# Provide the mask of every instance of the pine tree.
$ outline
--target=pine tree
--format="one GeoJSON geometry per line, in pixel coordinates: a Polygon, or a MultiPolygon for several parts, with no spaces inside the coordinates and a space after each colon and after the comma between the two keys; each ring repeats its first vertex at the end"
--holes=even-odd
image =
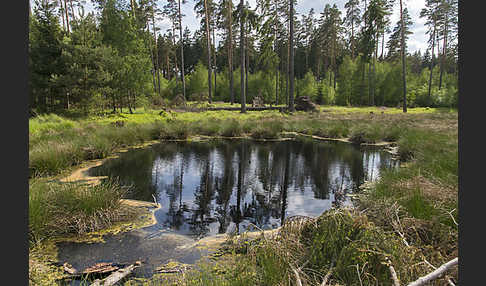
{"type": "Polygon", "coordinates": [[[355,58],[356,54],[355,55],[356,44],[355,29],[359,26],[361,19],[361,12],[359,6],[359,0],[348,0],[345,5],[346,11],[346,15],[343,21],[344,25],[349,28],[351,28],[351,32],[349,40],[351,48],[351,55],[353,59],[355,58]]]}
{"type": "MultiPolygon", "coordinates": [[[[402,25],[400,19],[396,24],[391,35],[390,36],[386,46],[388,50],[387,60],[393,61],[398,60],[401,55],[401,45],[402,25]]],[[[404,44],[406,49],[406,42],[411,34],[412,34],[411,30],[412,22],[407,7],[403,11],[403,20],[405,29],[403,34],[404,36],[404,44]]]]}
{"type": "Polygon", "coordinates": [[[207,56],[208,80],[208,102],[212,104],[212,65],[211,58],[212,54],[211,39],[211,27],[210,23],[212,23],[211,15],[213,14],[213,9],[214,5],[211,0],[201,0],[198,2],[196,2],[194,9],[199,16],[202,17],[201,22],[204,21],[202,25],[205,29],[206,42],[207,56]]]}
{"type": "Polygon", "coordinates": [[[438,8],[440,0],[427,0],[425,4],[426,7],[421,10],[420,17],[422,18],[426,18],[426,23],[424,24],[428,27],[427,34],[429,34],[429,42],[431,46],[430,50],[431,52],[431,57],[429,69],[430,69],[428,88],[428,104],[431,105],[431,93],[432,81],[434,58],[434,49],[435,49],[437,29],[439,17],[439,13],[438,8]]]}
{"type": "Polygon", "coordinates": [[[290,54],[289,61],[290,65],[289,70],[290,85],[289,90],[289,111],[292,112],[295,110],[294,105],[294,0],[289,0],[290,3],[289,8],[290,27],[289,31],[290,35],[289,44],[290,54]]]}

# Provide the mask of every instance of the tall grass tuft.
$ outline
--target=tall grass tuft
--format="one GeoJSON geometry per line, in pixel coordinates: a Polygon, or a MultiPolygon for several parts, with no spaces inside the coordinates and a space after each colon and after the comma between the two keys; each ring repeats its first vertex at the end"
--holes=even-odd
{"type": "Polygon", "coordinates": [[[40,143],[29,149],[29,168],[32,176],[45,175],[52,175],[56,174],[61,170],[81,162],[84,158],[82,146],[71,141],[49,141],[40,143]]]}
{"type": "Polygon", "coordinates": [[[283,123],[280,121],[273,120],[269,121],[263,121],[258,125],[251,131],[251,137],[257,139],[275,139],[280,138],[280,134],[283,130],[283,123]]]}
{"type": "Polygon", "coordinates": [[[70,233],[79,234],[102,229],[107,227],[118,221],[129,218],[132,214],[122,207],[120,200],[123,197],[127,190],[119,186],[117,182],[113,181],[107,181],[95,186],[92,186],[80,183],[68,183],[48,182],[38,179],[32,179],[29,183],[29,239],[31,242],[38,241],[48,237],[70,233]]]}
{"type": "Polygon", "coordinates": [[[223,136],[230,137],[235,137],[239,136],[243,134],[243,129],[241,125],[238,120],[234,119],[232,119],[223,123],[222,125],[220,134],[223,136]]]}
{"type": "Polygon", "coordinates": [[[174,140],[175,139],[187,139],[191,133],[189,123],[182,121],[177,120],[170,123],[171,124],[166,124],[161,128],[159,138],[162,139],[174,140]]]}

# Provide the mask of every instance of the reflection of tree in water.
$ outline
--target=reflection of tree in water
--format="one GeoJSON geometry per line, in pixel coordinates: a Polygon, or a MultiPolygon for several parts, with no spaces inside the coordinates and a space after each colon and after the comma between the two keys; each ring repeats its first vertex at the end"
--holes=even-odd
{"type": "Polygon", "coordinates": [[[211,212],[212,208],[211,201],[213,200],[215,193],[214,183],[213,168],[213,164],[210,164],[209,157],[205,162],[205,166],[201,176],[200,185],[195,189],[194,194],[194,204],[198,207],[189,211],[193,212],[192,213],[191,218],[189,222],[192,233],[199,237],[206,235],[209,231],[208,225],[216,219],[211,217],[211,212]]]}
{"type": "Polygon", "coordinates": [[[289,182],[290,178],[289,179],[290,167],[290,152],[286,152],[285,159],[285,160],[284,181],[281,190],[281,217],[280,215],[281,221],[281,225],[282,225],[285,219],[286,210],[287,206],[287,199],[289,182]]]}
{"type": "MultiPolygon", "coordinates": [[[[295,195],[300,195],[299,199],[304,200],[321,199],[330,199],[330,192],[334,193],[335,199],[343,191],[353,190],[364,181],[366,165],[373,165],[373,157],[365,157],[359,150],[348,145],[325,142],[306,141],[302,142],[290,141],[274,143],[259,143],[244,140],[240,141],[212,141],[208,143],[188,142],[174,142],[160,144],[148,149],[124,154],[123,159],[110,161],[110,165],[100,174],[106,176],[106,170],[124,180],[123,184],[136,184],[137,199],[152,201],[152,194],[159,194],[162,200],[167,200],[162,207],[164,212],[163,223],[175,230],[188,230],[198,236],[204,236],[211,232],[226,233],[233,222],[238,233],[243,222],[251,222],[260,227],[266,227],[283,221],[295,195]],[[314,195],[301,195],[310,192],[314,195]]],[[[376,162],[383,158],[376,156],[376,162]]]]}
{"type": "Polygon", "coordinates": [[[180,168],[175,167],[173,170],[173,183],[164,185],[165,191],[169,199],[169,209],[167,213],[167,219],[164,223],[177,230],[183,225],[184,221],[184,211],[188,211],[183,208],[182,201],[183,182],[184,170],[184,161],[181,157],[180,163],[180,168]]]}
{"type": "Polygon", "coordinates": [[[234,153],[233,148],[231,148],[229,144],[224,144],[221,149],[222,149],[223,159],[223,175],[219,178],[215,178],[216,182],[215,186],[216,192],[216,216],[219,223],[218,233],[225,233],[230,222],[228,218],[229,218],[228,213],[229,202],[232,194],[235,181],[234,173],[233,168],[233,161],[234,153]]]}
{"type": "Polygon", "coordinates": [[[243,194],[244,182],[244,174],[246,167],[248,161],[246,155],[247,150],[247,146],[246,142],[241,142],[237,151],[238,157],[238,167],[237,184],[236,205],[230,205],[230,215],[232,219],[236,226],[236,232],[239,233],[240,231],[239,227],[242,220],[241,199],[243,194]]]}

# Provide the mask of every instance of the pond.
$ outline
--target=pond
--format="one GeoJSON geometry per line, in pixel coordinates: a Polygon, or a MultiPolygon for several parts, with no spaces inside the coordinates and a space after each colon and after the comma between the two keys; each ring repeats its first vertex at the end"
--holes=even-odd
{"type": "Polygon", "coordinates": [[[153,265],[162,263],[171,257],[188,264],[203,254],[189,251],[177,253],[185,241],[195,241],[203,237],[232,232],[240,233],[255,225],[262,229],[277,228],[287,218],[297,215],[315,217],[334,206],[351,204],[346,194],[356,192],[361,183],[379,178],[381,169],[396,167],[398,163],[388,153],[376,148],[364,148],[345,143],[308,140],[294,140],[265,142],[242,139],[238,140],[213,139],[206,141],[187,141],[158,143],[147,148],[130,150],[116,158],[107,160],[103,165],[89,169],[89,176],[106,176],[118,179],[122,185],[132,186],[127,198],[149,201],[157,201],[162,207],[155,212],[156,225],[118,236],[108,237],[105,244],[87,244],[65,243],[59,245],[59,258],[79,267],[102,261],[142,259],[150,259],[142,256],[151,256],[153,265]],[[156,254],[158,247],[171,250],[156,254]],[[83,255],[92,258],[83,262],[83,255]]]}

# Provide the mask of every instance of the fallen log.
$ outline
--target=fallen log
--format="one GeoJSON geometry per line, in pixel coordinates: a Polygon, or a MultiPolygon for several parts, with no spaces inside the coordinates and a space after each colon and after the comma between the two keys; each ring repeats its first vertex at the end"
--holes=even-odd
{"type": "MultiPolygon", "coordinates": [[[[272,106],[274,107],[246,107],[246,110],[249,111],[255,111],[272,110],[276,110],[283,111],[287,109],[286,107],[278,107],[272,106]]],[[[210,108],[201,108],[201,111],[218,111],[222,110],[227,111],[238,111],[242,109],[239,107],[212,107],[210,108]]]]}
{"type": "Polygon", "coordinates": [[[114,272],[104,279],[103,280],[97,279],[90,285],[92,286],[112,286],[114,285],[132,273],[134,269],[135,269],[141,265],[141,262],[138,261],[126,267],[118,270],[114,272]]]}

